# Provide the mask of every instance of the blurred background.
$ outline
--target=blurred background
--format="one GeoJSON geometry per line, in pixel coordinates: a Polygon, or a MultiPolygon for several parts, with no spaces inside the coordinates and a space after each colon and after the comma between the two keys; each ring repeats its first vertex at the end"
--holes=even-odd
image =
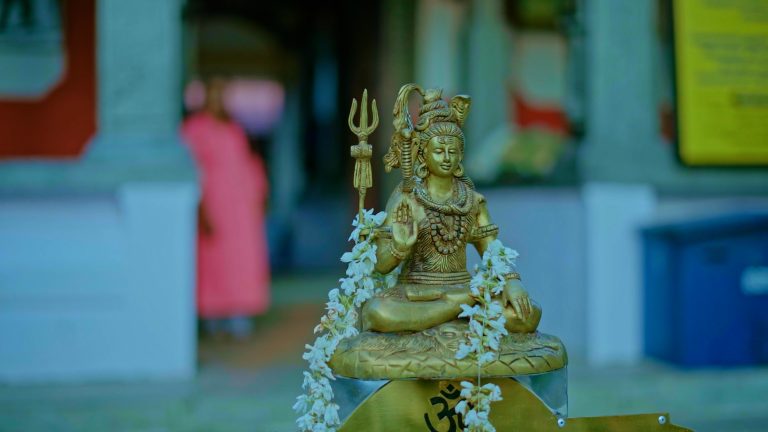
{"type": "Polygon", "coordinates": [[[344,271],[340,261],[357,207],[349,147],[357,142],[346,123],[352,97],[359,99],[364,88],[377,100],[381,122],[373,137],[374,186],[365,205],[381,210],[400,173],[384,174],[382,160],[392,132],[392,107],[400,85],[410,82],[444,89],[443,97],[470,94],[473,103],[466,127],[465,168],[487,200],[503,241],[520,252],[519,270],[531,294],[544,308],[541,330],[561,336],[570,353],[570,413],[572,417],[669,411],[674,422],[703,431],[763,431],[768,423],[768,134],[768,3],[761,0],[388,0],[323,2],[223,0],[0,0],[0,431],[294,431],[292,403],[300,391],[303,347],[321,314],[325,297],[344,271]],[[223,83],[221,97],[229,132],[213,131],[245,150],[232,157],[259,162],[264,178],[253,234],[263,245],[254,256],[270,263],[251,272],[262,279],[255,306],[206,315],[200,310],[198,245],[205,241],[206,182],[215,177],[200,156],[186,127],[196,116],[209,115],[212,83],[223,83]]]}

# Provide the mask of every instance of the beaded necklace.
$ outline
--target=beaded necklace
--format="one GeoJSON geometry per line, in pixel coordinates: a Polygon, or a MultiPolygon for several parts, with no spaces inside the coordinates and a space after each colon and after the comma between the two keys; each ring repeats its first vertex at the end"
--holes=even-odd
{"type": "Polygon", "coordinates": [[[425,213],[429,223],[430,237],[436,250],[443,255],[449,255],[457,251],[465,244],[469,227],[469,213],[474,203],[474,196],[463,181],[454,180],[452,197],[444,203],[438,203],[432,200],[421,181],[417,182],[414,190],[417,201],[425,207],[425,213]]]}

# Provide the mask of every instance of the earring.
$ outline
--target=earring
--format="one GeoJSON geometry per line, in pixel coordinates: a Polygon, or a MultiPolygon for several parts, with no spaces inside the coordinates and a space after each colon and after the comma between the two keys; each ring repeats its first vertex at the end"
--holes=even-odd
{"type": "Polygon", "coordinates": [[[415,172],[416,176],[422,179],[428,178],[429,172],[426,165],[426,164],[418,162],[416,166],[415,172]]]}
{"type": "Polygon", "coordinates": [[[460,163],[456,169],[454,170],[453,175],[456,177],[462,177],[464,174],[464,169],[462,164],[460,163]]]}

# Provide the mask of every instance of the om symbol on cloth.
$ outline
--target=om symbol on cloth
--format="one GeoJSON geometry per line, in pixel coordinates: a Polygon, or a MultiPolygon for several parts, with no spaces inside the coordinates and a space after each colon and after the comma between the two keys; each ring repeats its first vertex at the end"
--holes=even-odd
{"type": "Polygon", "coordinates": [[[430,432],[459,432],[465,428],[461,414],[455,411],[455,404],[448,401],[458,401],[460,394],[460,389],[449,383],[444,390],[440,390],[440,396],[431,397],[429,401],[435,409],[437,420],[433,423],[431,419],[430,413],[424,413],[424,419],[427,427],[430,432]],[[434,426],[435,424],[439,427],[444,424],[448,427],[439,429],[434,426]]]}

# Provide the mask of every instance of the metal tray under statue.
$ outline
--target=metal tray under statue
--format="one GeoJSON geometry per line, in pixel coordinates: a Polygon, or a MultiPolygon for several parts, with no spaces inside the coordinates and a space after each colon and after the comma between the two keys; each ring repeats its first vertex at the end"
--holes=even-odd
{"type": "Polygon", "coordinates": [[[557,337],[538,332],[523,334],[509,334],[502,339],[497,359],[478,370],[477,362],[469,358],[457,360],[455,354],[468,326],[467,321],[455,320],[424,331],[411,333],[392,333],[362,332],[355,337],[342,340],[330,362],[331,367],[338,376],[368,380],[419,378],[424,379],[451,379],[476,376],[489,377],[519,376],[544,373],[563,368],[567,365],[567,355],[564,345],[557,337]]]}

